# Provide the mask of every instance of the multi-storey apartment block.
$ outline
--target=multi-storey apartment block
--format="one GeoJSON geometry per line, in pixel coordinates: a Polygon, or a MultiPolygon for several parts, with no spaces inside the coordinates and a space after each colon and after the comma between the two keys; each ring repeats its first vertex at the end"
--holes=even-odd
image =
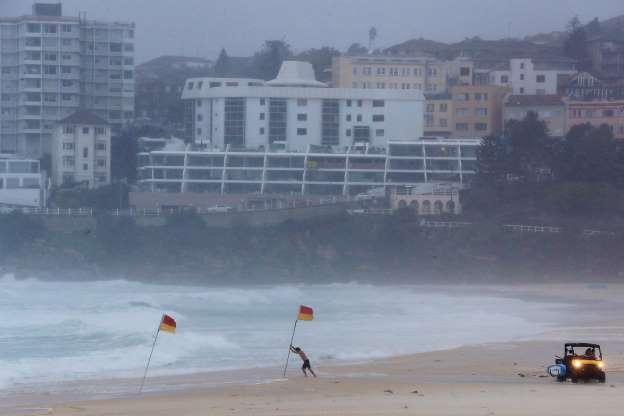
{"type": "Polygon", "coordinates": [[[390,89],[413,89],[420,90],[426,93],[442,93],[447,92],[450,85],[461,84],[472,84],[472,76],[473,66],[472,61],[461,58],[451,61],[445,61],[427,57],[416,57],[381,55],[352,56],[345,55],[333,57],[332,70],[332,83],[334,87],[349,88],[390,89]]]}
{"type": "Polygon", "coordinates": [[[449,184],[458,187],[471,182],[476,172],[477,152],[482,140],[476,139],[425,139],[404,141],[389,140],[383,149],[356,144],[345,149],[333,150],[325,146],[309,146],[303,152],[285,152],[281,150],[228,147],[224,150],[203,150],[191,145],[139,153],[138,185],[144,191],[177,193],[182,192],[201,192],[223,194],[244,194],[248,193],[275,194],[355,195],[376,188],[392,189],[417,186],[424,184],[449,184]]]}
{"type": "Polygon", "coordinates": [[[31,159],[17,159],[11,155],[4,155],[0,154],[0,205],[4,205],[28,207],[39,207],[45,199],[44,195],[45,191],[45,182],[40,169],[40,161],[31,159]]]}
{"type": "Polygon", "coordinates": [[[250,79],[193,78],[188,80],[183,91],[182,98],[188,105],[187,121],[189,137],[194,143],[208,147],[223,149],[228,146],[265,147],[281,146],[286,151],[305,151],[311,145],[319,145],[344,149],[355,144],[367,144],[384,148],[389,138],[398,139],[417,140],[423,136],[423,93],[419,90],[395,90],[339,88],[326,88],[326,85],[315,80],[312,67],[309,63],[288,61],[283,64],[277,79],[267,82],[250,79]]]}
{"type": "Polygon", "coordinates": [[[454,106],[452,97],[450,93],[444,93],[442,94],[432,94],[426,95],[425,114],[425,136],[432,137],[449,137],[453,134],[454,124],[453,111],[454,106]]]}
{"type": "Polygon", "coordinates": [[[466,137],[482,137],[500,134],[502,130],[502,105],[504,96],[509,92],[508,88],[492,85],[465,85],[452,87],[451,91],[453,103],[453,123],[451,137],[459,138],[466,137]]]}
{"type": "Polygon", "coordinates": [[[62,16],[61,4],[34,4],[32,15],[0,18],[0,152],[16,153],[37,157],[50,152],[51,135],[57,122],[81,108],[88,109],[110,123],[115,132],[134,117],[134,24],[89,21],[83,18],[62,16]]]}
{"type": "Polygon", "coordinates": [[[52,168],[51,177],[53,185],[83,183],[89,188],[95,188],[110,183],[111,138],[108,123],[90,112],[82,110],[60,121],[54,133],[52,143],[52,168]]]}
{"type": "Polygon", "coordinates": [[[511,88],[513,95],[548,95],[560,93],[562,88],[564,88],[569,78],[577,72],[573,62],[565,59],[551,60],[539,60],[527,58],[510,59],[509,68],[501,69],[499,68],[490,70],[488,75],[490,84],[511,88]]]}

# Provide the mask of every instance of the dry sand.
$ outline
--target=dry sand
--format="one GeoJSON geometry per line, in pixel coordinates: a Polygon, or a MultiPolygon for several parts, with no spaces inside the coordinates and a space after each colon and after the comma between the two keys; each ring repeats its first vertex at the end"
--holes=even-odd
{"type": "MultiPolygon", "coordinates": [[[[579,303],[580,314],[571,314],[569,323],[562,323],[561,330],[545,333],[537,340],[464,347],[452,350],[418,354],[353,365],[317,367],[318,378],[304,378],[296,367],[290,370],[287,379],[279,379],[280,368],[238,372],[238,377],[250,375],[245,382],[218,382],[218,374],[168,378],[172,386],[184,384],[192,386],[176,392],[150,393],[142,396],[83,401],[67,399],[63,404],[48,404],[40,398],[32,398],[33,405],[0,409],[0,413],[25,415],[100,416],[273,415],[575,415],[624,415],[624,325],[618,320],[624,310],[624,285],[594,288],[574,287],[567,293],[579,303]],[[607,383],[558,383],[545,375],[545,367],[553,363],[553,355],[561,353],[565,340],[598,342],[603,344],[607,366],[607,383]],[[262,383],[252,382],[269,379],[274,381],[262,383]]],[[[534,289],[523,289],[526,294],[537,293],[534,289]]],[[[550,296],[542,286],[538,292],[550,296]]]]}

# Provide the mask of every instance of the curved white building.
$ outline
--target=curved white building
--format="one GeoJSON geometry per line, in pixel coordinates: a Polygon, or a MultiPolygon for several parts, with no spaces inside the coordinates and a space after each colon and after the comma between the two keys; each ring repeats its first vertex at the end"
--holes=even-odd
{"type": "Polygon", "coordinates": [[[206,148],[224,150],[227,146],[260,148],[279,147],[287,151],[306,152],[309,146],[326,146],[343,150],[356,144],[366,144],[376,147],[386,147],[388,140],[418,140],[423,134],[424,95],[418,90],[400,90],[329,88],[315,79],[312,65],[305,62],[285,61],[276,79],[266,82],[255,79],[197,78],[187,80],[181,98],[187,102],[187,134],[189,139],[206,148]]]}

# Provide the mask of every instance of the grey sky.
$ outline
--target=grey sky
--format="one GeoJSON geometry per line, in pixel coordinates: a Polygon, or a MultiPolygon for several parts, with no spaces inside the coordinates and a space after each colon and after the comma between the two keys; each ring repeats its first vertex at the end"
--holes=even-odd
{"type": "MultiPolygon", "coordinates": [[[[329,45],[342,50],[355,41],[366,45],[368,27],[375,26],[378,31],[377,46],[389,46],[414,37],[422,37],[443,41],[457,41],[466,37],[479,36],[487,39],[530,34],[563,29],[567,21],[577,14],[584,22],[595,17],[602,19],[624,14],[624,0],[353,0],[64,0],[65,15],[77,15],[79,11],[86,11],[89,19],[133,21],[137,24],[136,53],[139,62],[164,54],[191,55],[215,58],[221,47],[225,47],[230,55],[249,55],[259,48],[265,39],[284,39],[296,50],[329,45]]],[[[0,0],[0,15],[7,16],[29,13],[32,2],[28,0],[0,0]]]]}

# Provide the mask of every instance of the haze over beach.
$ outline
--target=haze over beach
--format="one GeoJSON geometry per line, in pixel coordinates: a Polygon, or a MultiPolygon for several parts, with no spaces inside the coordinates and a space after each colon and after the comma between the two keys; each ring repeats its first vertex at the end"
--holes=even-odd
{"type": "Polygon", "coordinates": [[[63,0],[0,0],[0,416],[409,415],[446,416],[621,415],[624,408],[624,127],[624,3],[620,0],[478,1],[434,0],[319,0],[312,2],[276,0],[63,0]]]}

